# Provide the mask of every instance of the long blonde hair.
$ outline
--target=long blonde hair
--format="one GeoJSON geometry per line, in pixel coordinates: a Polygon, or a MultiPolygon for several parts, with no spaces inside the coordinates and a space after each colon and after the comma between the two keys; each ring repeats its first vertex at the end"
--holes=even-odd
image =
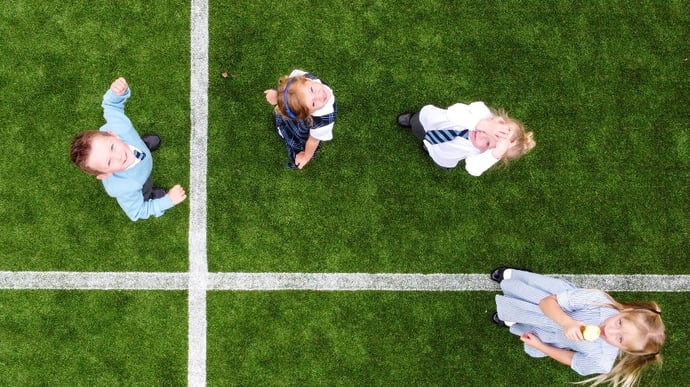
{"type": "Polygon", "coordinates": [[[630,387],[636,385],[639,381],[642,371],[652,364],[660,367],[662,363],[662,357],[660,350],[665,340],[665,327],[661,317],[661,310],[658,304],[654,302],[620,303],[606,294],[611,301],[610,307],[625,315],[625,318],[636,326],[643,337],[644,342],[640,343],[641,349],[625,348],[621,350],[618,361],[608,373],[596,376],[577,383],[582,384],[589,383],[593,386],[608,383],[616,387],[630,387]]]}
{"type": "Polygon", "coordinates": [[[512,127],[513,131],[513,136],[510,140],[515,141],[515,145],[508,149],[508,150],[501,159],[504,164],[508,164],[509,161],[517,159],[531,151],[536,145],[534,138],[534,133],[526,131],[524,125],[518,120],[509,116],[506,111],[502,109],[492,110],[493,115],[503,118],[506,122],[506,123],[512,127]]]}

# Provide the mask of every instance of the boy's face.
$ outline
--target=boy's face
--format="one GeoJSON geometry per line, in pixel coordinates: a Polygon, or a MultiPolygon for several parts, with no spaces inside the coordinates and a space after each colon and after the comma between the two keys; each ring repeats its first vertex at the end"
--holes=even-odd
{"type": "Polygon", "coordinates": [[[322,108],[327,103],[331,96],[331,94],[327,88],[321,83],[308,79],[304,84],[303,88],[301,91],[301,99],[308,108],[310,113],[310,114],[322,108]]]}
{"type": "Polygon", "coordinates": [[[114,173],[122,171],[126,169],[133,164],[136,160],[129,146],[119,139],[117,135],[111,132],[106,132],[106,134],[94,137],[91,143],[91,151],[87,159],[86,164],[89,168],[100,172],[96,177],[101,180],[109,177],[114,173]]]}

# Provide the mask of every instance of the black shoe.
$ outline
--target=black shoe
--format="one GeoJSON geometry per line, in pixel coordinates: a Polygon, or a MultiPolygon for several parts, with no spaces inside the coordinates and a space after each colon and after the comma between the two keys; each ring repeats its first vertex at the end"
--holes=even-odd
{"type": "Polygon", "coordinates": [[[154,187],[156,188],[153,188],[150,199],[158,199],[164,197],[167,193],[166,189],[154,187]]]}
{"type": "Polygon", "coordinates": [[[506,269],[510,269],[510,267],[502,266],[503,267],[498,267],[493,270],[490,274],[490,278],[494,281],[499,283],[503,281],[504,277],[503,278],[503,274],[506,269]]]}
{"type": "Polygon", "coordinates": [[[496,311],[492,316],[492,322],[498,326],[500,327],[507,328],[508,328],[508,324],[507,326],[504,321],[500,320],[499,316],[498,315],[496,311]]]}
{"type": "Polygon", "coordinates": [[[411,113],[407,112],[409,113],[403,113],[399,115],[398,116],[396,120],[398,125],[402,127],[410,128],[411,126],[411,120],[412,116],[416,113],[411,113]]]}
{"type": "Polygon", "coordinates": [[[494,281],[499,283],[503,281],[504,280],[504,276],[503,275],[505,271],[505,270],[509,269],[522,271],[531,273],[532,271],[526,269],[506,266],[502,266],[494,269],[490,274],[490,278],[494,281]]]}
{"type": "Polygon", "coordinates": [[[147,134],[143,136],[142,135],[142,139],[150,151],[154,151],[158,149],[160,147],[161,143],[161,139],[158,135],[154,134],[147,134]]]}

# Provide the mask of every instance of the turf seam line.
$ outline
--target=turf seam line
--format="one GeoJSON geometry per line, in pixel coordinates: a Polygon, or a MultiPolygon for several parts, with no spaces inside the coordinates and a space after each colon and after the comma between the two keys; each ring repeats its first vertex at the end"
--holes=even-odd
{"type": "MultiPolygon", "coordinates": [[[[243,273],[239,272],[201,273],[110,272],[18,272],[0,271],[0,289],[119,290],[191,290],[191,283],[195,282],[195,289],[205,295],[206,291],[271,291],[294,290],[326,291],[500,291],[498,285],[489,279],[487,274],[438,273],[430,274],[370,273],[243,273]]],[[[615,275],[575,274],[550,274],[568,280],[583,288],[595,288],[608,291],[653,292],[690,292],[690,275],[659,275],[655,274],[615,275]]],[[[206,328],[204,317],[203,333],[206,328]]]]}
{"type": "Polygon", "coordinates": [[[206,300],[208,267],[207,262],[207,212],[207,145],[208,123],[208,57],[209,53],[208,10],[208,0],[191,0],[190,33],[190,53],[191,57],[190,70],[190,115],[191,133],[190,137],[189,236],[188,316],[188,387],[206,386],[207,327],[206,300]]]}

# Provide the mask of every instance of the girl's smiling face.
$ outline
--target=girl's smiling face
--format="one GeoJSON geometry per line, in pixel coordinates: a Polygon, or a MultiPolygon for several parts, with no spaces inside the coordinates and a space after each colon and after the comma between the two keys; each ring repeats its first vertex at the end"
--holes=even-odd
{"type": "Polygon", "coordinates": [[[479,152],[483,152],[489,149],[493,149],[496,145],[496,139],[494,136],[490,135],[483,131],[475,130],[469,132],[469,138],[473,145],[481,151],[479,152]]]}
{"type": "Polygon", "coordinates": [[[509,122],[501,116],[494,116],[490,118],[480,120],[477,124],[474,131],[470,131],[470,139],[474,146],[482,152],[495,148],[499,138],[506,138],[513,141],[518,130],[515,123],[509,122]]]}
{"type": "Polygon", "coordinates": [[[627,317],[624,311],[605,320],[601,327],[602,337],[606,342],[620,349],[628,351],[640,351],[639,344],[643,342],[641,333],[639,329],[633,321],[627,317]]]}
{"type": "Polygon", "coordinates": [[[331,96],[331,92],[322,83],[307,79],[303,85],[301,92],[301,101],[308,109],[310,114],[320,109],[326,105],[331,96]]]}

